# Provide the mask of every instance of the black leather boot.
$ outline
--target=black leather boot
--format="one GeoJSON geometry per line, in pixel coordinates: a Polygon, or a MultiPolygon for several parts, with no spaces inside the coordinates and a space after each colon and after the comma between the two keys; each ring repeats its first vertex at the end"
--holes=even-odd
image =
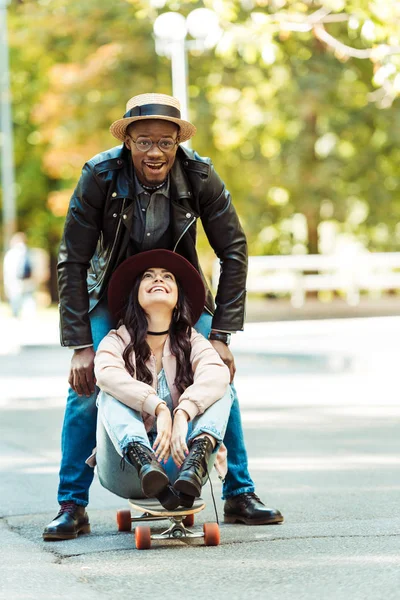
{"type": "Polygon", "coordinates": [[[43,538],[45,541],[60,540],[65,540],[77,538],[79,534],[90,533],[90,529],[89,518],[83,506],[80,506],[71,501],[61,503],[59,512],[53,521],[44,529],[43,538]]]}
{"type": "Polygon", "coordinates": [[[174,484],[174,488],[181,493],[194,497],[200,497],[203,480],[207,473],[207,467],[209,458],[213,450],[213,446],[209,438],[205,437],[201,437],[196,439],[192,442],[188,456],[184,460],[177,479],[174,484]]]}
{"type": "Polygon", "coordinates": [[[171,511],[177,509],[181,505],[181,501],[178,494],[171,485],[167,485],[159,494],[155,495],[157,499],[162,505],[165,509],[171,511]]]}
{"type": "Polygon", "coordinates": [[[192,508],[195,498],[196,497],[188,495],[181,492],[178,492],[179,502],[180,506],[184,507],[185,508],[192,508]]]}
{"type": "Polygon", "coordinates": [[[280,511],[276,509],[266,507],[254,492],[244,493],[226,499],[224,507],[224,522],[229,523],[243,523],[249,525],[261,525],[278,524],[283,522],[284,518],[280,511]]]}
{"type": "Polygon", "coordinates": [[[127,447],[125,456],[128,460],[137,470],[140,480],[143,493],[148,497],[155,497],[163,491],[169,483],[168,477],[161,465],[157,460],[153,451],[142,444],[137,442],[132,442],[127,447]]]}

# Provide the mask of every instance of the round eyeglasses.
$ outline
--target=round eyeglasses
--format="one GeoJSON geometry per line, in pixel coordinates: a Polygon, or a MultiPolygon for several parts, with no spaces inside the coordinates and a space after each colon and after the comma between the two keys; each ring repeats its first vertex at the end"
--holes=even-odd
{"type": "Polygon", "coordinates": [[[170,138],[161,138],[158,142],[154,142],[149,138],[139,138],[135,140],[130,136],[128,136],[134,143],[138,151],[145,153],[151,150],[156,143],[159,149],[163,152],[169,152],[173,150],[175,146],[179,144],[179,140],[174,140],[170,138]]]}

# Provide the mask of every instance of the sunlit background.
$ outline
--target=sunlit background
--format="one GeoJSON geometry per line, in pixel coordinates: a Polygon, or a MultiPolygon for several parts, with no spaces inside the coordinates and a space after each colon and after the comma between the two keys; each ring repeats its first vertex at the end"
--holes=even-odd
{"type": "MultiPolygon", "coordinates": [[[[49,588],[61,597],[113,597],[119,589],[162,589],[164,597],[200,597],[208,583],[219,598],[259,598],[323,600],[398,598],[398,544],[400,487],[398,374],[400,325],[400,3],[393,0],[203,0],[0,0],[0,123],[1,199],[0,256],[14,231],[25,231],[34,263],[29,296],[19,319],[13,318],[0,283],[0,515],[4,598],[26,597],[27,590],[40,589],[37,598],[49,597],[49,588]],[[286,524],[277,528],[222,525],[218,561],[224,568],[224,577],[214,568],[217,555],[202,548],[179,550],[180,572],[167,587],[176,568],[177,548],[159,549],[139,563],[130,536],[116,534],[114,509],[125,505],[96,481],[91,489],[90,514],[94,534],[43,549],[42,529],[54,516],[60,455],[60,437],[71,352],[59,346],[56,275],[57,253],[69,200],[85,161],[116,144],[108,126],[124,114],[126,101],[134,95],[150,91],[178,95],[184,113],[199,129],[191,144],[200,155],[209,156],[228,187],[248,237],[250,253],[246,328],[232,337],[238,392],[251,474],[262,502],[283,511],[286,524]]],[[[199,243],[202,264],[215,288],[219,276],[213,251],[201,232],[199,243]]],[[[214,519],[210,491],[205,489],[208,517],[214,519]]],[[[214,478],[217,508],[221,517],[220,483],[214,478]]]]}
{"type": "MultiPolygon", "coordinates": [[[[2,181],[3,225],[1,241],[5,250],[12,231],[23,230],[36,253],[37,305],[44,306],[57,302],[55,274],[56,255],[69,200],[85,160],[115,144],[107,128],[124,113],[126,101],[133,95],[150,91],[176,94],[181,101],[183,111],[199,130],[191,144],[201,155],[210,156],[231,193],[249,240],[250,257],[269,257],[250,261],[249,295],[261,301],[284,299],[297,317],[309,298],[324,304],[339,299],[352,308],[365,298],[380,300],[400,289],[400,239],[400,104],[400,4],[391,0],[352,1],[218,0],[200,1],[158,0],[117,0],[112,3],[69,0],[1,0],[2,46],[2,181]],[[392,253],[378,256],[371,263],[369,253],[392,253]],[[12,129],[5,124],[9,107],[12,129]],[[10,66],[8,79],[4,67],[6,57],[10,66]],[[15,185],[8,184],[15,170],[15,185]],[[14,167],[10,162],[10,147],[13,151],[14,167]],[[322,256],[303,260],[306,254],[322,256]]],[[[214,255],[204,237],[199,242],[204,266],[211,279],[214,255]]]]}

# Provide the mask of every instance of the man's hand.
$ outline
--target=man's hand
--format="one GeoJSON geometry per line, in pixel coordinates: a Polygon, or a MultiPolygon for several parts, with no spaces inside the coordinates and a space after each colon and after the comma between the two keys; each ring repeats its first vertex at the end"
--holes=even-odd
{"type": "Polygon", "coordinates": [[[89,397],[95,390],[94,363],[95,352],[92,346],[76,350],[75,349],[71,362],[71,366],[68,381],[72,389],[80,396],[85,395],[89,397]]]}
{"type": "Polygon", "coordinates": [[[153,446],[157,460],[161,463],[162,461],[167,462],[170,454],[170,447],[172,424],[172,418],[168,406],[164,403],[160,403],[156,409],[156,414],[157,436],[153,446]]]}
{"type": "Polygon", "coordinates": [[[178,409],[175,413],[174,417],[171,441],[171,454],[176,466],[181,467],[189,451],[186,443],[186,439],[188,430],[188,416],[186,411],[178,409]]]}
{"type": "Polygon", "coordinates": [[[230,383],[232,383],[235,375],[236,370],[234,358],[228,346],[224,342],[215,340],[209,340],[212,345],[217,352],[224,363],[228,366],[231,376],[230,383]]]}

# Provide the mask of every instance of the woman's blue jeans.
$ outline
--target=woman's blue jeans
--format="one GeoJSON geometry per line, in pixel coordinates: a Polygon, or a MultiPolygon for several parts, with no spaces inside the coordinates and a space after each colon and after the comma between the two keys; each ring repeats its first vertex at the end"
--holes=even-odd
{"type": "MultiPolygon", "coordinates": [[[[132,467],[128,461],[121,462],[121,458],[125,456],[128,444],[137,441],[151,450],[156,437],[155,433],[147,433],[140,413],[130,408],[102,390],[97,397],[98,412],[97,433],[97,452],[96,456],[98,477],[103,487],[123,498],[144,498],[137,470],[132,467]]],[[[223,439],[231,408],[232,397],[229,385],[224,396],[191,422],[189,424],[187,439],[189,443],[200,434],[207,433],[213,436],[217,442],[208,462],[208,473],[210,473],[215,461],[217,451],[223,439]]],[[[174,483],[179,473],[179,469],[175,464],[171,456],[166,463],[162,465],[168,475],[170,482],[174,483]]],[[[207,477],[203,480],[203,486],[206,481],[207,477]]]]}
{"type": "MultiPolygon", "coordinates": [[[[93,469],[84,463],[96,445],[96,431],[97,413],[96,400],[99,388],[90,397],[80,396],[70,388],[68,394],[61,439],[62,454],[58,495],[58,502],[72,501],[79,505],[86,506],[89,500],[89,489],[93,479],[93,469]]],[[[248,463],[242,428],[239,405],[235,389],[232,384],[233,401],[224,439],[228,454],[228,472],[223,485],[223,499],[247,492],[254,492],[254,485],[248,470],[248,463]]],[[[90,314],[94,350],[96,351],[100,342],[114,325],[105,302],[101,302],[90,314]]],[[[204,312],[194,328],[207,338],[211,328],[211,316],[204,312]]]]}

